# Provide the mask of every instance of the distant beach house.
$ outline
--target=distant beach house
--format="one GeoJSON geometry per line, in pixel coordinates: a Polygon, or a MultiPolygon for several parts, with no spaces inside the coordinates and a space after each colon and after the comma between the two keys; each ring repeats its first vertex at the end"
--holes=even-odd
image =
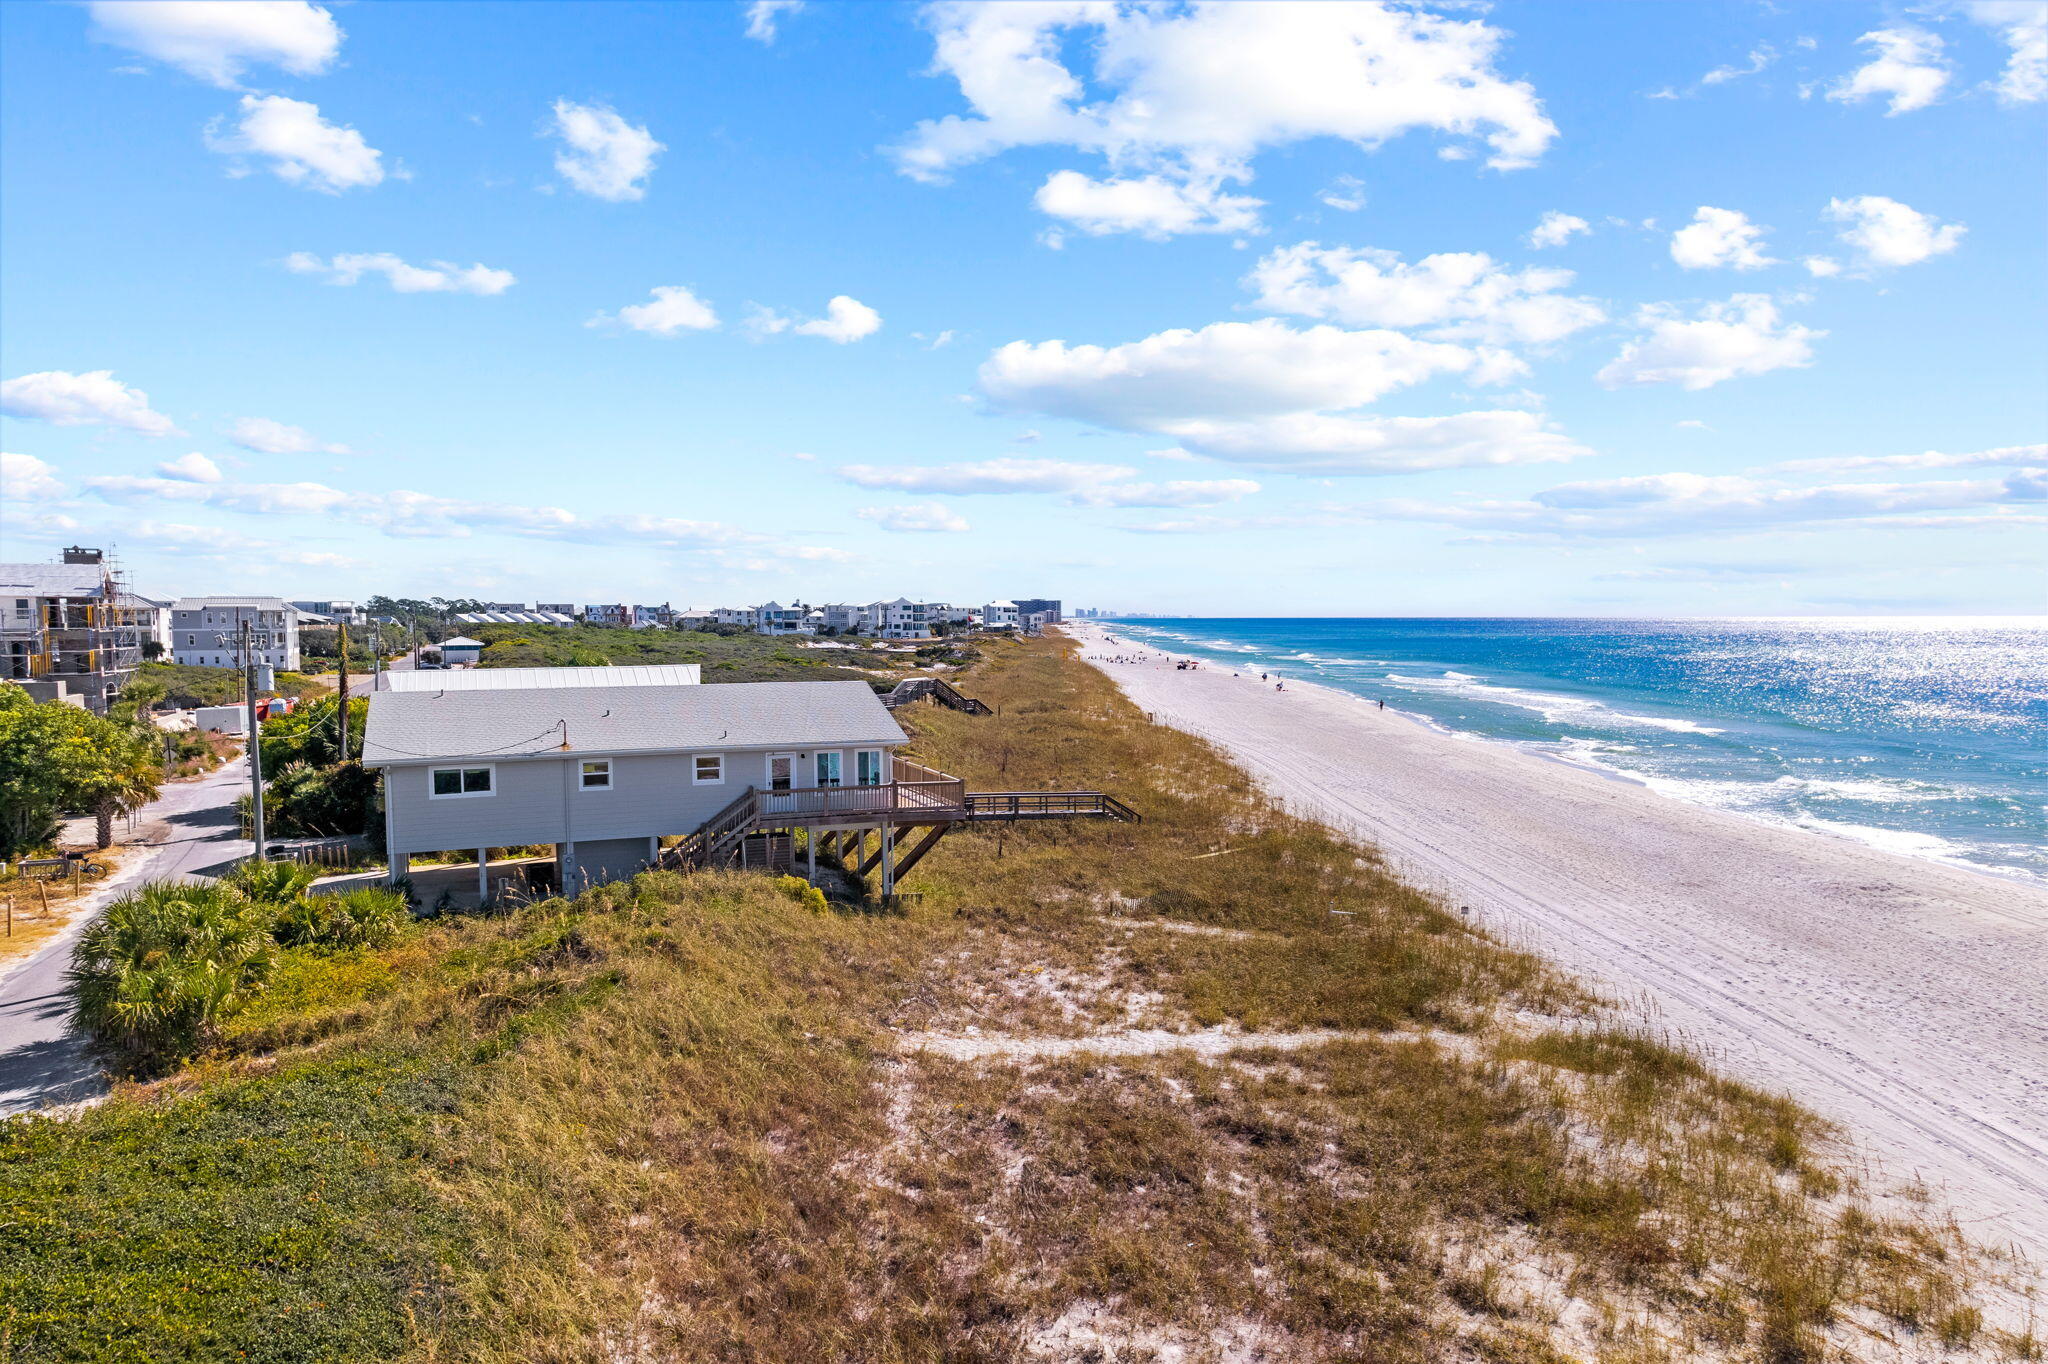
{"type": "Polygon", "coordinates": [[[479,661],[481,653],[486,646],[485,642],[464,636],[457,636],[440,642],[438,646],[444,662],[452,666],[474,667],[479,661]]]}
{"type": "Polygon", "coordinates": [[[204,596],[181,598],[171,604],[172,659],[179,664],[219,667],[241,666],[240,643],[242,626],[249,625],[253,662],[281,670],[297,670],[301,665],[299,629],[302,612],[289,602],[269,596],[204,596]]]}

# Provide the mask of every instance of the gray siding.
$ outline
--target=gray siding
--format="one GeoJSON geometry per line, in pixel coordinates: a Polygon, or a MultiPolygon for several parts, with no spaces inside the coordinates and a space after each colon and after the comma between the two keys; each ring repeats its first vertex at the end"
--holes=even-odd
{"type": "MultiPolygon", "coordinates": [[[[610,790],[582,790],[577,782],[581,762],[606,756],[584,752],[556,758],[455,762],[387,767],[383,775],[392,855],[487,846],[572,843],[689,834],[750,787],[767,787],[769,754],[758,751],[726,753],[724,784],[695,785],[694,754],[613,757],[610,790]],[[489,795],[432,799],[430,771],[436,766],[493,766],[495,791],[489,795]]],[[[796,787],[813,785],[816,750],[797,750],[796,787]]],[[[842,751],[843,783],[851,786],[856,778],[855,748],[842,751]]]]}

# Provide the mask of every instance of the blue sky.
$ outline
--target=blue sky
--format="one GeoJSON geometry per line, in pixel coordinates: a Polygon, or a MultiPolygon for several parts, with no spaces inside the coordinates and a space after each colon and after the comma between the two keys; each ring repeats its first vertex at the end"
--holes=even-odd
{"type": "Polygon", "coordinates": [[[2043,256],[2048,6],[2015,0],[1944,4],[1039,5],[280,3],[4,5],[4,553],[37,559],[74,540],[116,546],[142,591],[442,595],[554,601],[1059,597],[1071,604],[1198,614],[1658,614],[2048,609],[2048,276],[2043,256]]]}

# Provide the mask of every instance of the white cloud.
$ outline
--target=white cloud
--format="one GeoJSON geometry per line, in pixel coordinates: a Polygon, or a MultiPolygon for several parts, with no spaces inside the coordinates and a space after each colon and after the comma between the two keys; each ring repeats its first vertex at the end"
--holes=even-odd
{"type": "Polygon", "coordinates": [[[549,132],[565,144],[555,157],[555,167],[565,180],[582,193],[613,202],[637,201],[644,197],[646,180],[659,153],[666,149],[645,127],[632,125],[611,109],[558,100],[553,105],[554,124],[549,132]]]}
{"type": "Polygon", "coordinates": [[[39,458],[25,454],[0,452],[0,500],[29,502],[55,499],[64,496],[67,490],[52,466],[39,458]]]}
{"type": "Polygon", "coordinates": [[[254,516],[301,515],[365,526],[395,538],[462,538],[484,532],[614,548],[623,542],[696,550],[769,545],[770,537],[726,524],[639,513],[586,516],[560,507],[451,498],[409,490],[349,491],[314,482],[201,484],[179,479],[108,474],[84,479],[85,488],[105,502],[124,505],[170,502],[201,505],[222,511],[254,516]]]}
{"type": "MultiPolygon", "coordinates": [[[[1167,177],[1210,190],[1226,179],[1249,180],[1251,160],[1264,148],[1325,136],[1344,138],[1368,149],[1413,130],[1487,142],[1492,166],[1504,169],[1532,165],[1556,134],[1528,83],[1505,80],[1494,67],[1503,33],[1476,19],[1459,19],[1371,0],[1309,4],[1146,6],[1065,0],[1030,5],[941,0],[923,11],[935,40],[935,68],[954,77],[973,112],[922,122],[894,152],[904,173],[933,182],[957,167],[1021,146],[1068,146],[1102,155],[1119,178],[1167,177]],[[1089,54],[1093,68],[1084,77],[1063,64],[1066,51],[1089,54]]],[[[1150,219],[1162,235],[1172,214],[1156,209],[1150,219]]],[[[1213,209],[1190,220],[1205,224],[1223,215],[1213,209]]]]}
{"type": "Polygon", "coordinates": [[[849,465],[836,470],[841,478],[863,488],[957,495],[1039,493],[1062,494],[1071,505],[1125,507],[1210,505],[1258,492],[1259,484],[1244,479],[1186,480],[1151,483],[1133,481],[1137,471],[1129,466],[1079,463],[1047,459],[1001,458],[992,460],[936,466],[891,466],[849,465]]]}
{"type": "Polygon", "coordinates": [[[1966,10],[1976,22],[1996,30],[2012,51],[2000,80],[1994,86],[2002,102],[2013,104],[2038,102],[2048,98],[2048,4],[2037,0],[1973,0],[1966,10]]]}
{"type": "Polygon", "coordinates": [[[1181,233],[1253,233],[1261,231],[1258,215],[1262,200],[1222,193],[1220,179],[1193,180],[1157,175],[1096,180],[1071,169],[1053,173],[1034,197],[1039,210],[1091,235],[1131,232],[1156,241],[1181,233]]]}
{"type": "Polygon", "coordinates": [[[1725,302],[1703,304],[1697,318],[1687,321],[1671,305],[1652,305],[1641,310],[1636,319],[1644,334],[1626,343],[1616,358],[1598,372],[1596,380],[1609,387],[1677,382],[1688,390],[1701,390],[1738,376],[1756,375],[1783,368],[1801,368],[1812,364],[1811,343],[1827,334],[1781,320],[1775,301],[1765,294],[1737,294],[1725,302]]]}
{"type": "Polygon", "coordinates": [[[1526,411],[1475,412],[1445,417],[1368,417],[1345,414],[1396,390],[1445,374],[1497,378],[1505,353],[1417,339],[1391,330],[1348,331],[1325,325],[1298,331],[1276,320],[1169,331],[1117,347],[1017,342],[998,348],[981,367],[978,386],[994,408],[1075,419],[1113,430],[1166,435],[1179,441],[1173,455],[1192,453],[1234,462],[1345,474],[1370,474],[1570,458],[1587,452],[1526,411]]]}
{"type": "Polygon", "coordinates": [[[1809,256],[1802,259],[1803,267],[1815,278],[1832,278],[1840,275],[1842,271],[1841,263],[1835,258],[1823,256],[1809,256]]]}
{"type": "Polygon", "coordinates": [[[1330,208],[1346,212],[1358,212],[1366,206],[1367,200],[1363,182],[1351,175],[1341,175],[1318,195],[1319,201],[1330,208]]]}
{"type": "Polygon", "coordinates": [[[501,294],[518,281],[511,272],[475,264],[465,268],[446,261],[431,262],[426,266],[413,266],[392,253],[363,253],[339,254],[325,261],[313,253],[295,252],[285,260],[286,267],[296,273],[327,275],[330,283],[341,286],[354,285],[368,274],[382,274],[396,293],[449,292],[488,296],[501,294]]]}
{"type": "Polygon", "coordinates": [[[1171,431],[1190,418],[1236,419],[1359,406],[1442,373],[1464,373],[1476,360],[1468,348],[1416,339],[1388,330],[1350,331],[1323,325],[1299,331],[1272,319],[1248,323],[1216,323],[1198,330],[1171,330],[1119,346],[1069,345],[1063,341],[1013,342],[996,350],[979,370],[981,391],[999,408],[1064,417],[1118,429],[1171,431]]]}
{"type": "Polygon", "coordinates": [[[1943,57],[1942,39],[1924,30],[1904,26],[1874,30],[1856,40],[1876,53],[1870,62],[1836,82],[1827,92],[1828,99],[1855,103],[1874,96],[1889,97],[1888,117],[1923,108],[1936,101],[1950,78],[1950,68],[1943,57]]]}
{"type": "Polygon", "coordinates": [[[1761,240],[1766,229],[1753,224],[1742,212],[1702,205],[1696,211],[1693,222],[1672,235],[1669,250],[1673,260],[1687,270],[1722,267],[1751,271],[1777,263],[1761,251],[1761,240]]]}
{"type": "Polygon", "coordinates": [[[1275,250],[1260,260],[1245,282],[1258,290],[1257,306],[1266,310],[1332,320],[1352,325],[1424,329],[1439,339],[1470,339],[1498,345],[1550,343],[1605,320],[1604,311],[1592,300],[1559,294],[1575,278],[1569,270],[1531,268],[1516,272],[1499,265],[1484,253],[1439,253],[1406,265],[1396,252],[1375,249],[1325,248],[1311,242],[1275,250]]]}
{"type": "Polygon", "coordinates": [[[864,488],[911,492],[954,494],[1065,493],[1102,483],[1128,480],[1136,475],[1136,469],[1119,465],[1073,463],[1049,459],[1002,458],[937,466],[879,466],[860,464],[844,466],[836,471],[842,479],[864,488]]]}
{"type": "Polygon", "coordinates": [[[597,326],[615,322],[640,332],[671,338],[686,330],[710,330],[719,326],[718,319],[711,305],[698,298],[687,286],[656,286],[652,291],[653,302],[622,307],[616,315],[599,313],[586,325],[597,326]]]}
{"type": "Polygon", "coordinates": [[[1283,468],[1295,473],[1358,476],[1405,474],[1435,470],[1566,461],[1594,453],[1554,430],[1540,415],[1523,410],[1489,410],[1438,417],[1372,417],[1306,413],[1237,421],[1191,421],[1178,423],[1176,433],[1187,450],[1234,463],[1283,468]]]}
{"type": "Polygon", "coordinates": [[[170,419],[150,408],[147,394],[118,382],[110,370],[79,373],[51,371],[26,374],[0,383],[0,414],[47,421],[62,426],[105,424],[155,436],[171,434],[176,428],[170,419]]]}
{"type": "Polygon", "coordinates": [[[855,516],[873,522],[886,531],[902,533],[964,532],[970,529],[969,523],[950,509],[938,503],[920,503],[856,509],[855,516]]]}
{"type": "MultiPolygon", "coordinates": [[[[1994,525],[2012,509],[2030,508],[2048,499],[2048,469],[2021,469],[2000,478],[1909,483],[1852,483],[1802,487],[1744,476],[1673,473],[1566,484],[1540,492],[1527,501],[1479,501],[1454,504],[1390,501],[1363,510],[1378,518],[1424,521],[1473,529],[1556,536],[1631,537],[1739,532],[1776,526],[1852,522],[1894,526],[1912,523],[1900,514],[1932,512],[1977,511],[1969,524],[1994,525]]],[[[2016,521],[2031,525],[2037,518],[2025,514],[2016,521]]]]}
{"type": "Polygon", "coordinates": [[[804,0],[752,0],[745,7],[747,24],[745,36],[765,44],[772,44],[777,37],[779,19],[784,14],[793,14],[804,9],[804,0]]]}
{"type": "Polygon", "coordinates": [[[882,325],[882,318],[874,309],[846,295],[838,295],[828,301],[826,317],[804,320],[756,305],[745,324],[748,330],[759,337],[787,332],[820,337],[838,344],[847,344],[874,334],[882,325]]]}
{"type": "Polygon", "coordinates": [[[1590,233],[1591,227],[1585,219],[1559,211],[1553,210],[1545,212],[1536,226],[1529,234],[1527,240],[1529,246],[1537,249],[1560,247],[1567,243],[1573,235],[1590,233]]]}
{"type": "Polygon", "coordinates": [[[2029,444],[1969,452],[1928,451],[1912,454],[1885,456],[1844,456],[1785,462],[1770,467],[1775,472],[1852,472],[1876,470],[2048,466],[2048,444],[2029,444]]]}
{"type": "Polygon", "coordinates": [[[230,156],[252,156],[266,159],[273,174],[293,184],[334,195],[350,188],[377,186],[385,177],[380,151],[370,147],[355,129],[326,122],[315,104],[274,95],[246,95],[240,100],[241,118],[231,129],[224,129],[222,120],[214,119],[205,132],[209,149],[230,156]]]}
{"type": "Polygon", "coordinates": [[[1709,71],[1701,79],[1703,85],[1716,85],[1751,75],[1758,74],[1774,62],[1780,54],[1768,43],[1761,43],[1748,54],[1745,66],[1725,65],[1709,71]]]}
{"type": "Polygon", "coordinates": [[[268,455],[321,454],[349,455],[354,453],[347,445],[322,442],[304,429],[267,418],[252,417],[238,419],[229,430],[229,440],[241,448],[268,455]]]}
{"type": "Polygon", "coordinates": [[[1215,505],[1233,501],[1260,491],[1261,485],[1249,479],[1222,479],[1218,480],[1180,480],[1149,483],[1107,484],[1081,490],[1071,500],[1077,505],[1125,508],[1181,508],[1215,505]]]}
{"type": "Polygon", "coordinates": [[[1845,225],[1838,237],[1857,252],[1864,267],[1896,267],[1914,264],[1955,249],[1967,229],[1962,224],[1942,224],[1936,219],[1888,197],[1868,195],[1847,199],[1830,199],[1824,216],[1845,225]]]}
{"type": "Polygon", "coordinates": [[[343,35],[328,10],[301,0],[90,0],[94,39],[157,59],[222,88],[236,88],[247,64],[270,64],[296,76],[316,76],[325,71],[337,55],[343,35]]]}
{"type": "Polygon", "coordinates": [[[191,452],[175,460],[158,463],[157,468],[158,475],[169,479],[202,484],[214,484],[223,481],[223,475],[217,464],[201,452],[191,452]]]}

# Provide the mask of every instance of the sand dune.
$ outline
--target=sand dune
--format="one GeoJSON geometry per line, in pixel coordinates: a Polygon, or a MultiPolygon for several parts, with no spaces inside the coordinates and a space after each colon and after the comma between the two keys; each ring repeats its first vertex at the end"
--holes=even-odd
{"type": "MultiPolygon", "coordinates": [[[[1290,681],[1284,693],[1210,664],[1191,672],[1158,662],[1099,664],[1156,719],[1212,739],[1288,803],[1375,842],[1409,878],[1438,890],[1494,929],[1653,1011],[1658,1020],[1742,1078],[1788,1092],[1842,1124],[1893,1180],[1922,1178],[1982,1241],[2015,1243],[2037,1261],[2048,1260],[2048,890],[1707,809],[1501,744],[1452,736],[1342,692],[1290,681]]],[[[1097,626],[1069,626],[1088,654],[1159,651],[1113,638],[1097,626]]]]}

